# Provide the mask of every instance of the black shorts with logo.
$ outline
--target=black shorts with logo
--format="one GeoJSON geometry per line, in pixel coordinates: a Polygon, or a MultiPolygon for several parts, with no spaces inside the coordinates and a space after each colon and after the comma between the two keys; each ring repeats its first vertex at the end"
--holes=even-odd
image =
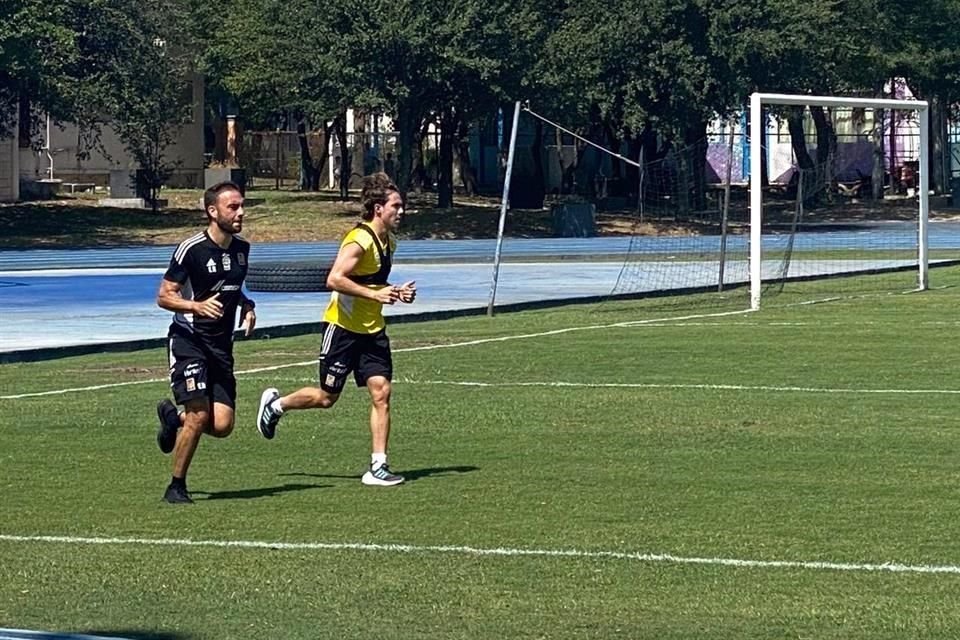
{"type": "Polygon", "coordinates": [[[168,335],[168,352],[171,386],[176,403],[182,405],[189,401],[206,397],[212,402],[222,403],[234,409],[236,401],[236,380],[234,374],[234,359],[232,353],[233,344],[230,335],[223,339],[202,338],[184,331],[172,329],[168,335]]]}
{"type": "Polygon", "coordinates": [[[322,344],[319,359],[319,380],[321,388],[330,393],[341,393],[351,370],[358,387],[366,386],[368,379],[375,376],[383,376],[388,380],[392,380],[392,357],[389,339],[384,330],[371,334],[357,334],[332,323],[321,323],[322,344]]]}

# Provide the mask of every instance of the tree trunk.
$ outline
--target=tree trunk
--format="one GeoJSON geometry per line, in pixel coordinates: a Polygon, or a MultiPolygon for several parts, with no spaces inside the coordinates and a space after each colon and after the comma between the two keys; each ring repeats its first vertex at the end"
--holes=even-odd
{"type": "MultiPolygon", "coordinates": [[[[369,138],[367,135],[367,114],[361,111],[355,109],[353,123],[353,145],[351,151],[353,171],[363,176],[367,175],[374,172],[369,157],[369,138]]],[[[352,182],[352,173],[351,178],[350,182],[352,182]]]]}
{"type": "Polygon", "coordinates": [[[458,126],[458,118],[453,108],[446,108],[441,111],[440,118],[440,135],[438,153],[437,187],[438,199],[438,208],[449,208],[453,206],[453,156],[455,137],[458,126]]]}
{"type": "Polygon", "coordinates": [[[817,134],[816,163],[816,179],[811,181],[804,185],[804,193],[809,195],[813,200],[817,198],[816,194],[829,193],[829,189],[833,183],[832,166],[836,151],[837,139],[833,124],[822,106],[811,106],[811,114],[814,121],[817,134]]]}
{"type": "Polygon", "coordinates": [[[398,114],[397,125],[398,129],[397,148],[397,169],[396,184],[405,197],[411,186],[414,155],[416,140],[416,132],[419,125],[418,111],[413,105],[413,100],[409,98],[398,105],[398,114]]]}
{"type": "Polygon", "coordinates": [[[930,98],[930,107],[929,160],[930,172],[929,187],[939,194],[950,192],[949,183],[949,159],[947,139],[947,115],[945,107],[947,103],[942,96],[935,95],[930,98]]]}
{"type": "Polygon", "coordinates": [[[510,189],[510,206],[520,209],[539,209],[543,207],[543,200],[546,193],[546,182],[544,178],[543,161],[543,120],[537,119],[533,132],[533,139],[530,143],[530,157],[534,174],[526,181],[516,173],[516,167],[514,167],[514,173],[511,179],[512,183],[510,189]]]}
{"type": "MultiPolygon", "coordinates": [[[[310,190],[315,192],[319,187],[319,168],[314,163],[309,146],[307,138],[307,124],[305,118],[299,118],[297,125],[297,134],[300,151],[299,189],[302,191],[310,190]]],[[[323,166],[321,161],[319,166],[323,166]]]]}
{"type": "Polygon", "coordinates": [[[433,115],[423,119],[419,128],[414,135],[415,147],[414,145],[413,166],[411,180],[411,188],[414,192],[419,193],[426,191],[433,191],[433,181],[425,158],[424,147],[424,143],[428,140],[430,127],[434,122],[434,116],[433,115]]]}
{"type": "Polygon", "coordinates": [[[803,187],[804,203],[808,204],[812,201],[816,191],[808,187],[814,183],[816,166],[807,149],[803,126],[804,108],[799,106],[789,107],[788,118],[788,128],[791,139],[791,147],[796,158],[799,171],[791,179],[789,192],[794,196],[799,181],[804,181],[803,187]]]}
{"type": "MultiPolygon", "coordinates": [[[[619,154],[620,150],[621,142],[609,120],[605,119],[603,127],[605,136],[609,144],[610,151],[619,154]]],[[[619,158],[611,156],[611,173],[610,178],[618,179],[622,178],[622,164],[619,158]]]]}
{"type": "Polygon", "coordinates": [[[214,137],[214,145],[212,158],[213,164],[225,164],[226,156],[227,139],[226,122],[218,113],[214,112],[211,119],[211,126],[214,137]]]}
{"type": "Polygon", "coordinates": [[[885,115],[885,110],[878,109],[874,111],[875,124],[873,136],[874,148],[873,156],[874,160],[871,177],[872,186],[871,191],[872,200],[882,200],[884,196],[884,178],[885,168],[882,125],[885,115]]]}
{"type": "Polygon", "coordinates": [[[563,138],[560,129],[555,129],[555,139],[559,168],[560,166],[560,185],[559,192],[562,194],[568,194],[573,193],[575,184],[575,172],[577,156],[577,149],[574,145],[574,153],[568,162],[563,147],[563,138]]]}
{"type": "Polygon", "coordinates": [[[311,186],[314,191],[319,190],[322,176],[325,168],[328,164],[330,151],[330,141],[332,134],[336,122],[332,121],[324,127],[320,156],[316,164],[317,169],[316,174],[316,184],[311,186]]]}
{"type": "Polygon", "coordinates": [[[471,161],[470,154],[469,123],[461,118],[459,125],[457,145],[456,145],[461,179],[467,196],[472,196],[477,194],[477,179],[475,171],[471,161]]]}
{"type": "Polygon", "coordinates": [[[806,143],[803,127],[803,117],[804,111],[803,107],[795,106],[789,108],[788,123],[788,129],[790,134],[792,150],[797,160],[797,164],[802,171],[808,171],[813,169],[815,165],[809,154],[806,143]]]}
{"type": "Polygon", "coordinates": [[[708,123],[700,120],[696,120],[688,124],[685,133],[685,142],[691,175],[689,184],[690,192],[690,203],[694,210],[701,211],[706,208],[706,184],[707,146],[706,139],[708,123]]]}
{"type": "Polygon", "coordinates": [[[334,120],[334,130],[337,138],[340,151],[339,162],[339,176],[338,183],[340,199],[344,201],[349,200],[349,185],[351,173],[351,157],[350,150],[347,145],[346,116],[345,112],[341,112],[334,120]]]}

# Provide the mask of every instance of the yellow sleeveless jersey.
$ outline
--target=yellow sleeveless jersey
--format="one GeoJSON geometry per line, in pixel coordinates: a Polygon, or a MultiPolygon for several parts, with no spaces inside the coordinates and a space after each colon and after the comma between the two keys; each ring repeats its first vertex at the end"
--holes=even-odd
{"type": "MultiPolygon", "coordinates": [[[[361,246],[364,252],[356,266],[350,275],[351,279],[371,289],[376,290],[384,287],[392,264],[392,259],[396,246],[396,240],[393,234],[388,234],[388,246],[381,248],[372,230],[362,223],[345,235],[340,245],[341,249],[349,243],[355,243],[361,246]]],[[[330,301],[322,318],[324,322],[334,324],[354,333],[367,334],[377,333],[385,328],[385,323],[382,313],[382,303],[365,298],[357,297],[334,291],[331,295],[330,301]]]]}

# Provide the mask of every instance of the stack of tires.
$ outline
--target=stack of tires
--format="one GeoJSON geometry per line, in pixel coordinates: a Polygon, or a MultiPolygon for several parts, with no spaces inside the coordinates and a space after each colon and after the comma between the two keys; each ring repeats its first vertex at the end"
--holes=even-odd
{"type": "Polygon", "coordinates": [[[329,290],[326,284],[330,269],[330,265],[317,262],[277,262],[267,263],[251,264],[248,269],[245,281],[247,289],[252,292],[323,292],[329,290]]]}

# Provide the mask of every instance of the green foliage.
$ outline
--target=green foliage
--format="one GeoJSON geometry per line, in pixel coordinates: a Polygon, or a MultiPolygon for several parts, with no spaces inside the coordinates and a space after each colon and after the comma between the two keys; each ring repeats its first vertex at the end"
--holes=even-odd
{"type": "Polygon", "coordinates": [[[189,101],[185,88],[188,78],[190,44],[171,26],[184,23],[177,0],[70,0],[54,3],[31,0],[13,0],[0,6],[0,135],[8,133],[21,101],[30,106],[31,118],[47,112],[55,122],[75,122],[87,136],[95,140],[103,123],[108,121],[145,172],[150,186],[155,192],[173,169],[164,159],[163,150],[176,137],[176,126],[189,116],[189,101]]]}
{"type": "Polygon", "coordinates": [[[79,2],[46,2],[42,0],[10,0],[0,4],[0,136],[8,135],[17,113],[20,99],[25,96],[41,106],[55,119],[88,123],[92,120],[91,105],[97,102],[96,81],[87,81],[89,72],[97,72],[96,65],[91,69],[88,63],[97,46],[85,36],[85,29],[79,18],[79,2]]]}
{"type": "MultiPolygon", "coordinates": [[[[953,99],[960,91],[960,0],[926,0],[900,4],[887,0],[588,0],[553,2],[542,0],[465,0],[453,8],[439,0],[374,0],[361,8],[345,0],[228,0],[217,4],[198,0],[66,0],[54,3],[37,0],[9,0],[0,6],[0,132],[7,131],[21,96],[59,121],[73,121],[93,130],[103,116],[176,123],[181,116],[173,96],[189,61],[205,76],[211,101],[236,100],[246,121],[262,126],[288,110],[318,126],[350,107],[393,115],[401,132],[401,155],[407,153],[424,121],[472,120],[489,114],[505,101],[527,100],[565,121],[604,127],[615,135],[635,134],[648,124],[673,136],[742,107],[750,91],[876,94],[891,77],[905,77],[917,93],[953,99]],[[157,51],[157,38],[172,44],[157,51]]],[[[135,126],[125,136],[139,141],[151,137],[135,126]]]]}

